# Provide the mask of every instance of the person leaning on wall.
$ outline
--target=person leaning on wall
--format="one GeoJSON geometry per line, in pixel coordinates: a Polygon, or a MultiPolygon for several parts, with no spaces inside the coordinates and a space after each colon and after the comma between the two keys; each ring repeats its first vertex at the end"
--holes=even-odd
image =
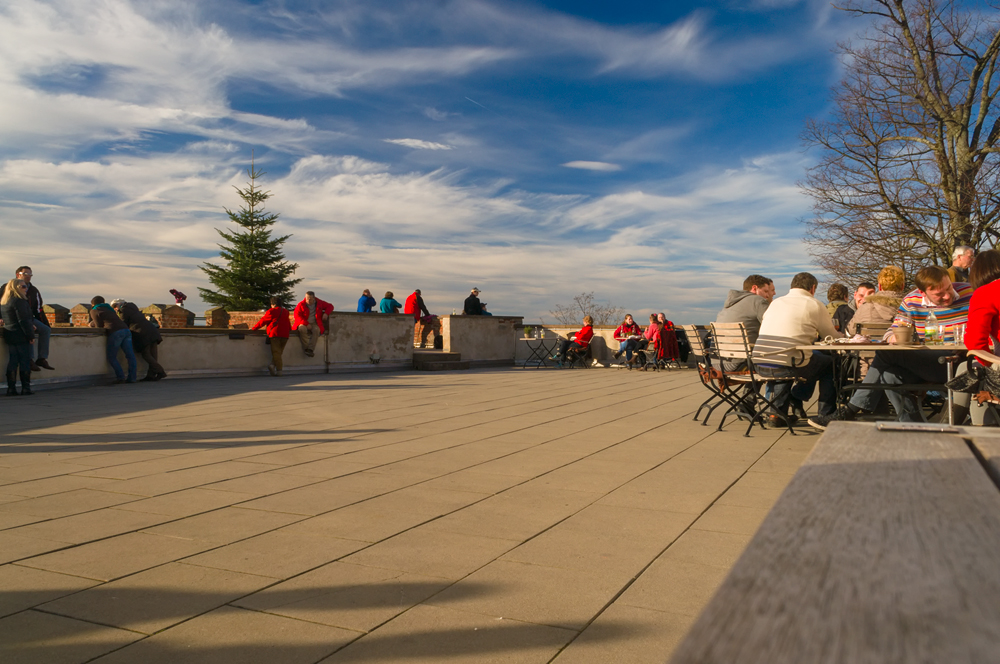
{"type": "Polygon", "coordinates": [[[32,395],[31,384],[30,346],[34,343],[35,332],[27,295],[28,285],[26,281],[16,278],[8,282],[0,299],[0,314],[3,320],[4,330],[3,335],[8,348],[9,357],[6,371],[7,383],[7,396],[17,396],[16,381],[18,372],[20,373],[21,387],[20,395],[32,395]]]}
{"type": "Polygon", "coordinates": [[[273,376],[281,376],[283,368],[282,354],[290,336],[291,328],[288,311],[282,307],[278,297],[270,297],[270,307],[263,316],[250,330],[256,330],[267,324],[267,334],[271,350],[272,361],[268,366],[269,373],[273,376]]]}
{"type": "Polygon", "coordinates": [[[138,351],[148,366],[147,375],[141,380],[145,382],[160,380],[168,375],[158,361],[158,347],[162,340],[159,328],[143,315],[136,305],[120,298],[112,301],[111,305],[131,332],[134,351],[138,351]]]}

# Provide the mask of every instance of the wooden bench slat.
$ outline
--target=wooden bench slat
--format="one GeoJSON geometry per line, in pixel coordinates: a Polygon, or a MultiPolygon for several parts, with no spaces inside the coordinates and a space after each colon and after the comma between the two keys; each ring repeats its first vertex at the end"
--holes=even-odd
{"type": "Polygon", "coordinates": [[[733,662],[790,663],[976,662],[997,661],[1000,643],[1000,493],[960,435],[902,432],[878,432],[872,424],[835,423],[828,429],[790,483],[735,566],[670,660],[674,664],[729,664],[733,662]]]}

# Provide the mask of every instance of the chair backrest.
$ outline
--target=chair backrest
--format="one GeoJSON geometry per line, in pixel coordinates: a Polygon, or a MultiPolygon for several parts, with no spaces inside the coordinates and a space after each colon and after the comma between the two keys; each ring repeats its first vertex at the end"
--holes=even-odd
{"type": "Polygon", "coordinates": [[[681,326],[685,331],[692,351],[695,355],[706,356],[710,353],[706,347],[705,340],[707,336],[711,333],[710,327],[705,325],[695,325],[689,324],[681,326]]]}
{"type": "Polygon", "coordinates": [[[753,347],[752,359],[755,364],[764,365],[773,365],[793,367],[800,366],[806,363],[809,358],[804,351],[794,349],[800,342],[791,338],[766,335],[759,335],[753,347]]]}
{"type": "Polygon", "coordinates": [[[751,348],[746,333],[744,323],[712,323],[713,337],[714,346],[719,357],[725,360],[740,362],[748,361],[751,348]]]}
{"type": "Polygon", "coordinates": [[[873,339],[879,339],[883,338],[885,334],[891,326],[891,323],[859,323],[857,326],[857,334],[861,334],[869,337],[873,339]]]}

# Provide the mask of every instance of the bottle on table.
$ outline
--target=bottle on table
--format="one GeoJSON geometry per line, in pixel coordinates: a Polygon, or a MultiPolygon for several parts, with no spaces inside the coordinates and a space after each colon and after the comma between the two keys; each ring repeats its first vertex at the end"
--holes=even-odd
{"type": "Polygon", "coordinates": [[[924,330],[924,339],[926,345],[936,345],[941,342],[940,327],[937,319],[932,310],[930,311],[925,321],[924,330]]]}

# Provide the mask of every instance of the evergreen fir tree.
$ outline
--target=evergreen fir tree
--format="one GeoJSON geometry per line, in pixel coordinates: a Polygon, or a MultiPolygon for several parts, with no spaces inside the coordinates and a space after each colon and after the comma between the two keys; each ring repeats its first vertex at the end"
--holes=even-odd
{"type": "Polygon", "coordinates": [[[230,220],[239,227],[232,232],[216,229],[229,245],[220,244],[220,255],[228,265],[221,266],[206,262],[201,267],[217,290],[199,288],[202,300],[213,305],[225,307],[227,311],[252,311],[269,308],[269,299],[275,295],[285,304],[291,303],[293,298],[292,288],[303,280],[288,278],[296,271],[298,264],[287,262],[281,248],[290,235],[271,237],[271,229],[280,215],[264,211],[264,202],[271,197],[270,192],[261,190],[255,182],[265,173],[256,169],[253,162],[247,172],[250,179],[247,188],[234,187],[244,203],[236,213],[225,207],[230,220]]]}

